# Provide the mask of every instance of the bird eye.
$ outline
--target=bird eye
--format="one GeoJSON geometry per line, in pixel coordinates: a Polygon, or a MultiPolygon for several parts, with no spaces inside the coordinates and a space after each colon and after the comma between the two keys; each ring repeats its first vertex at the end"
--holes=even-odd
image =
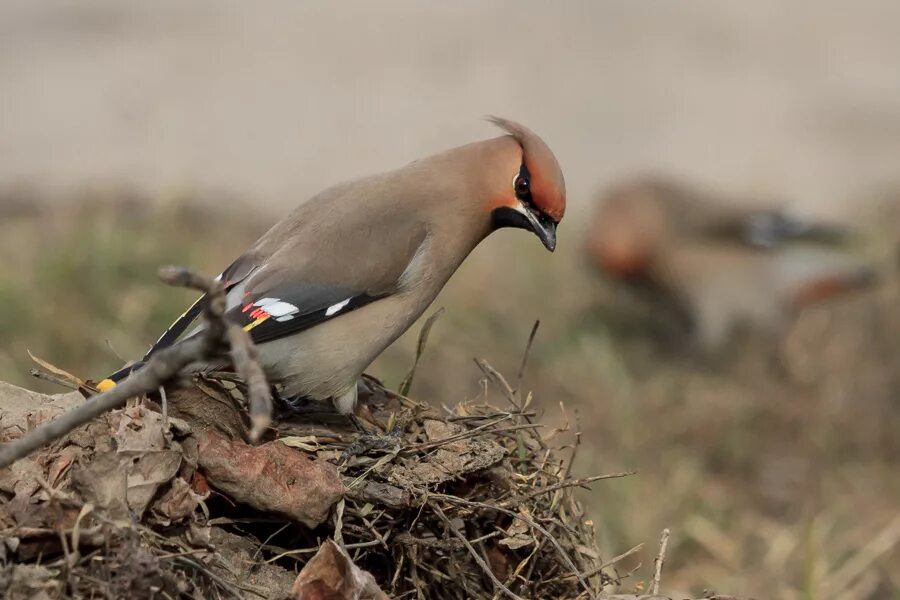
{"type": "Polygon", "coordinates": [[[530,200],[530,181],[526,174],[518,174],[514,181],[514,188],[516,196],[521,200],[530,200]]]}

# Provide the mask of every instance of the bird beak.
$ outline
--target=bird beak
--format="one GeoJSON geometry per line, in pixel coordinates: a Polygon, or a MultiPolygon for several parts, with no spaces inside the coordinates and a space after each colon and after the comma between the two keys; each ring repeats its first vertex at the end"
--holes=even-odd
{"type": "Polygon", "coordinates": [[[525,229],[534,233],[548,250],[554,252],[556,245],[556,232],[557,224],[548,216],[526,205],[520,203],[515,207],[500,207],[493,211],[494,228],[511,227],[525,229]]]}
{"type": "Polygon", "coordinates": [[[525,215],[529,222],[531,231],[536,235],[547,249],[551,252],[555,250],[557,239],[556,230],[557,224],[546,215],[533,210],[527,207],[523,207],[525,215]]]}

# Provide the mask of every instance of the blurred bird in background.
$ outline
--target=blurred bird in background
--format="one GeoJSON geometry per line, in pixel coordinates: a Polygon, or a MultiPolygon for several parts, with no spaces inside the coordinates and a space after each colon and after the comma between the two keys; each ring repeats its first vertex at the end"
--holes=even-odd
{"type": "Polygon", "coordinates": [[[807,306],[871,286],[875,280],[874,269],[842,248],[852,236],[846,229],[833,225],[803,221],[773,208],[752,208],[667,179],[647,177],[622,183],[602,194],[588,231],[586,250],[591,263],[613,280],[628,287],[662,313],[703,352],[720,350],[742,327],[767,336],[781,336],[795,313],[807,306]]]}
{"type": "MultiPolygon", "coordinates": [[[[227,289],[227,318],[244,327],[258,345],[260,362],[272,382],[282,385],[283,396],[296,402],[332,400],[340,413],[351,414],[357,402],[357,381],[372,361],[423,313],[470,252],[495,229],[506,227],[522,228],[535,234],[550,252],[556,247],[556,229],[565,212],[566,199],[563,175],[551,149],[531,130],[511,121],[495,118],[491,120],[508,134],[464,146],[416,161],[397,170],[337,185],[304,202],[270,230],[219,276],[227,289]]],[[[175,322],[138,363],[125,367],[100,384],[107,389],[139,367],[156,351],[176,343],[200,313],[199,302],[175,322]]],[[[197,365],[195,370],[216,369],[224,365],[197,365]]]]}

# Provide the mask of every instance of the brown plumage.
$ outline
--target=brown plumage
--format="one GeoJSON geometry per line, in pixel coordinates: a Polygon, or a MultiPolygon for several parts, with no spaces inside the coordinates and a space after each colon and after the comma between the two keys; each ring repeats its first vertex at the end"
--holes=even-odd
{"type": "MultiPolygon", "coordinates": [[[[356,381],[377,355],[402,334],[425,310],[472,249],[495,229],[508,226],[531,230],[552,251],[556,244],[556,226],[565,212],[565,186],[558,163],[547,145],[528,128],[496,117],[492,121],[507,131],[508,135],[473,143],[413,162],[397,170],[337,185],[307,200],[265,234],[221,275],[228,290],[228,317],[244,326],[258,344],[260,360],[271,380],[284,385],[285,394],[317,400],[332,399],[341,412],[350,412],[356,401],[356,381]]],[[[150,352],[174,343],[197,314],[191,309],[164,334],[150,352]]],[[[133,367],[127,367],[110,378],[122,379],[133,367]]]]}
{"type": "Polygon", "coordinates": [[[673,310],[688,321],[697,340],[706,350],[719,348],[742,323],[769,333],[780,333],[794,312],[808,305],[868,286],[875,279],[871,268],[837,248],[848,235],[838,227],[803,222],[774,210],[750,208],[668,180],[647,177],[622,184],[602,194],[588,232],[586,250],[592,263],[612,278],[648,295],[658,306],[673,310]]]}

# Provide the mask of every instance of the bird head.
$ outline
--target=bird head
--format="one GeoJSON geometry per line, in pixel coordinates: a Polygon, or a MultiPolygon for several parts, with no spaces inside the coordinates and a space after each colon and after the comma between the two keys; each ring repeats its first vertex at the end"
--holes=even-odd
{"type": "Polygon", "coordinates": [[[655,181],[626,182],[609,190],[600,197],[596,212],[588,229],[586,250],[590,259],[602,270],[614,278],[624,280],[640,279],[646,275],[662,251],[669,234],[670,224],[660,198],[661,194],[659,187],[655,181]]]}
{"type": "Polygon", "coordinates": [[[517,143],[518,150],[509,173],[502,174],[507,178],[502,191],[491,199],[491,217],[493,228],[512,227],[524,229],[533,232],[548,250],[553,251],[556,246],[556,229],[564,214],[566,203],[565,183],[561,169],[553,153],[541,138],[527,128],[517,123],[497,117],[489,117],[490,121],[506,131],[517,143]]]}

